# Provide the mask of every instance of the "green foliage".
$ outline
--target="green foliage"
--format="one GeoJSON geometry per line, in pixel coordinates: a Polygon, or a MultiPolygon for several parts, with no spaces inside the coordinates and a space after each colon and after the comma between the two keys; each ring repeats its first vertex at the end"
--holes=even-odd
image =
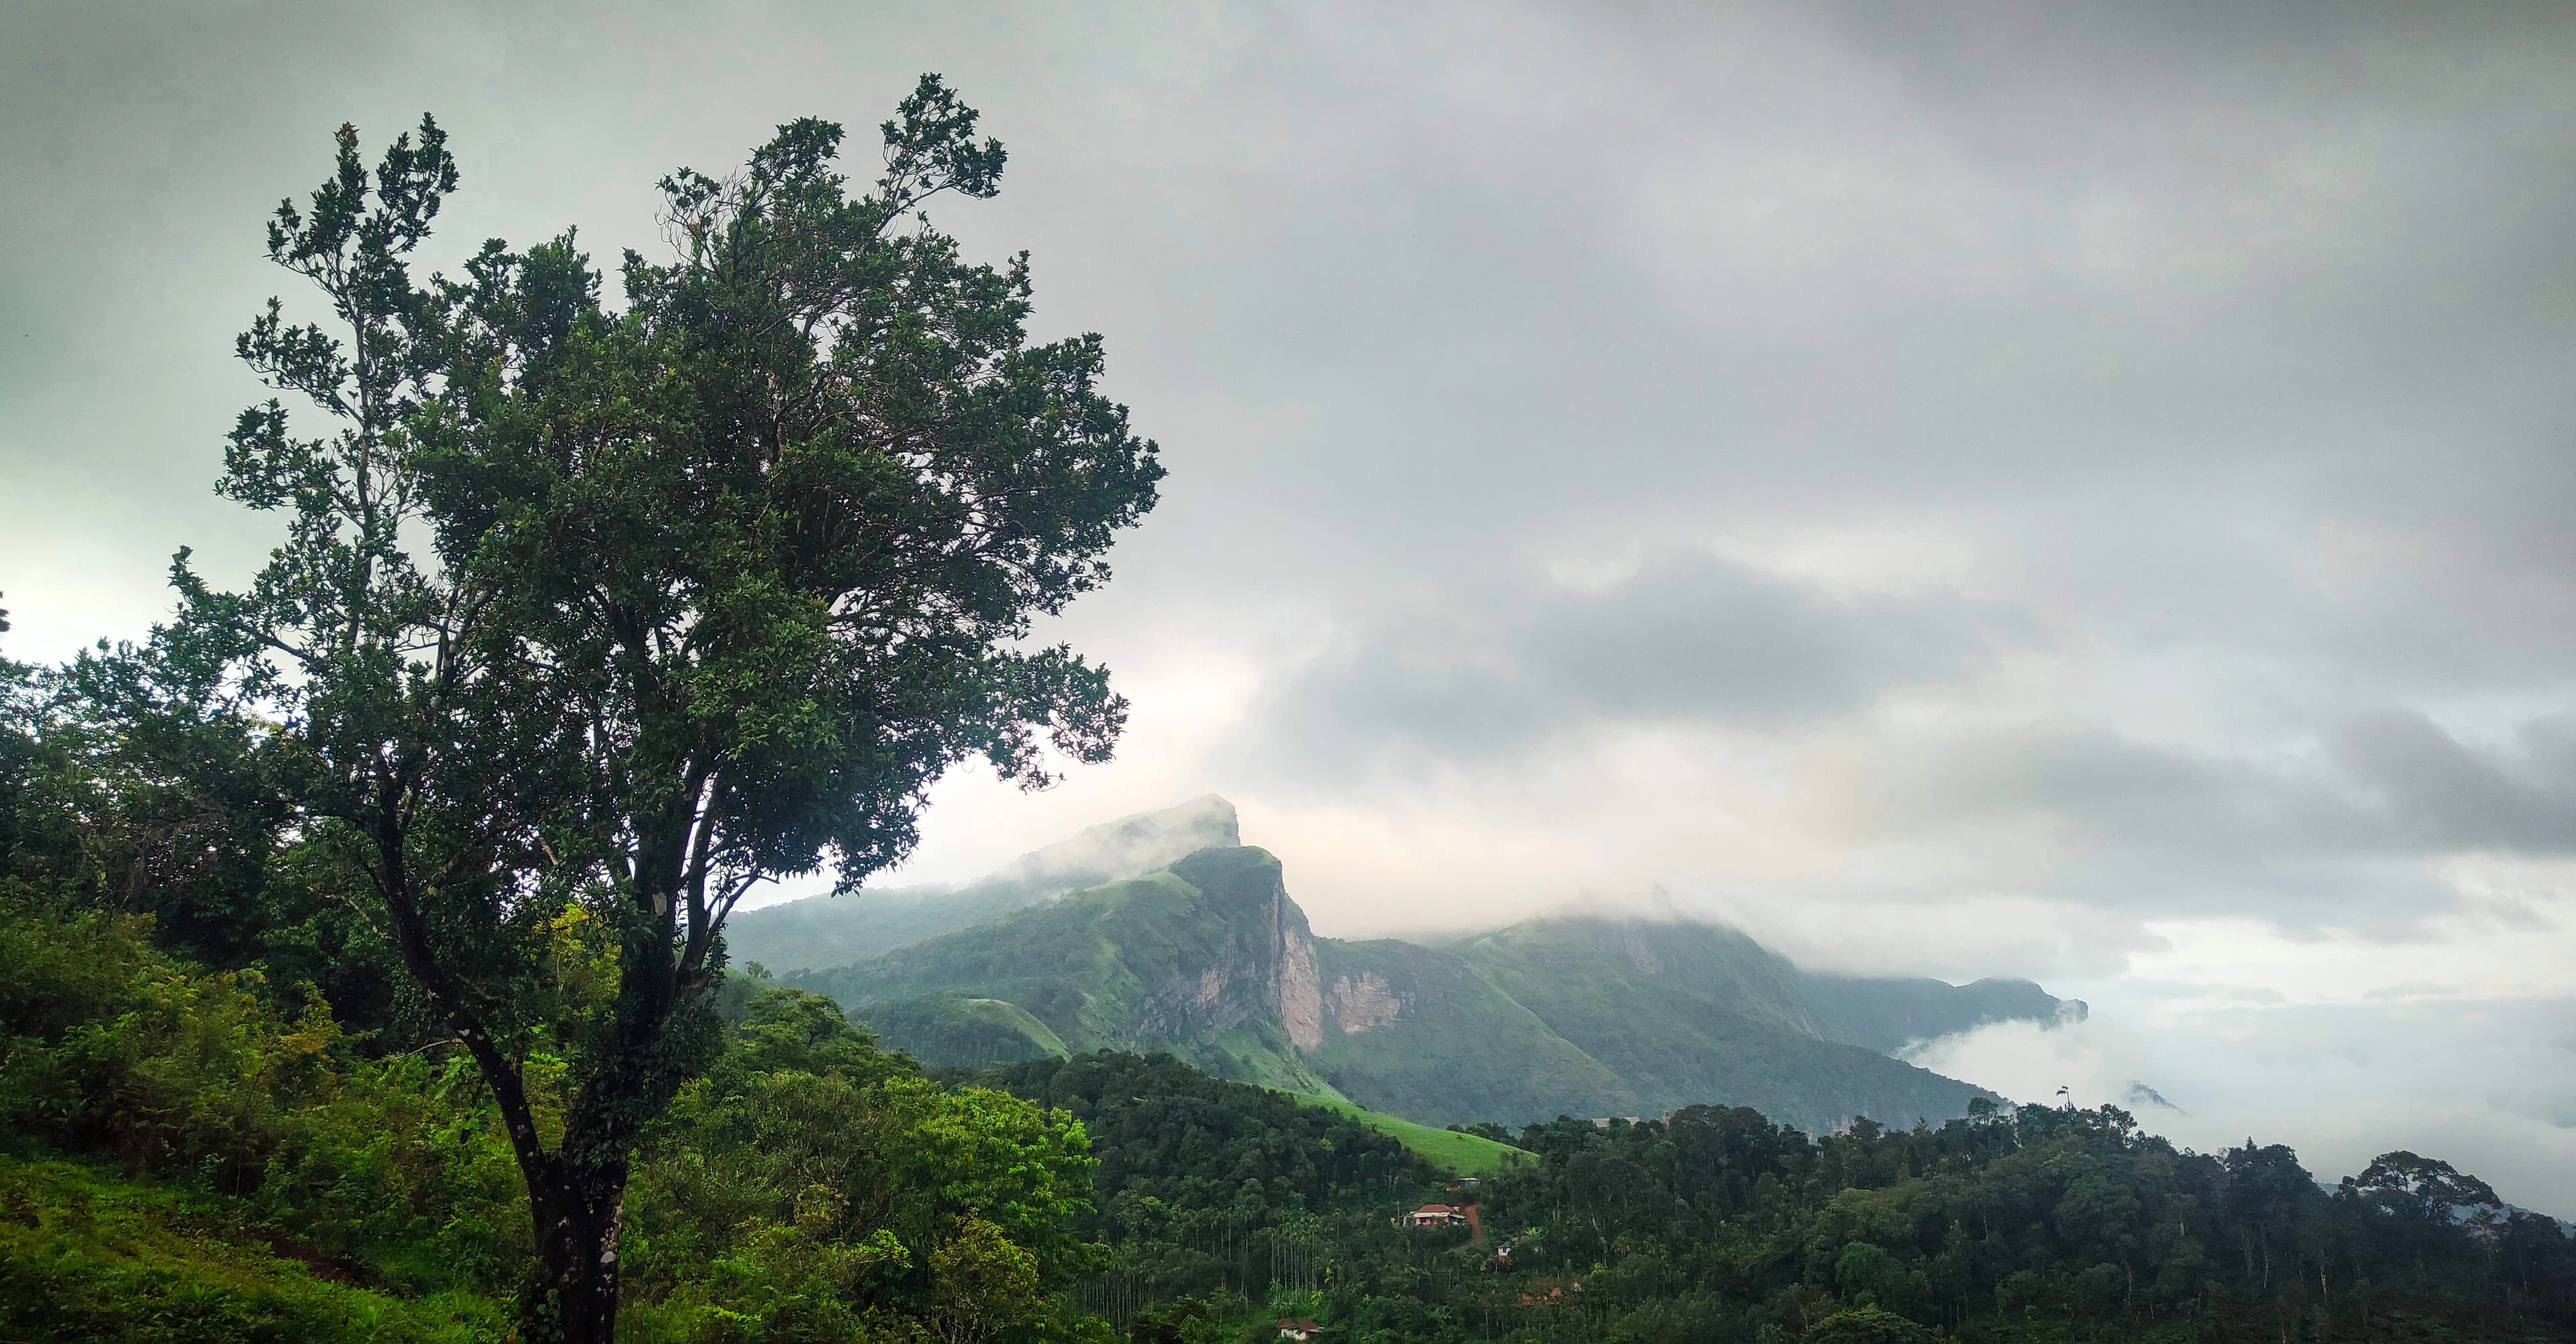
{"type": "MultiPolygon", "coordinates": [[[[151,642],[74,668],[75,690],[118,730],[89,738],[44,724],[15,738],[69,761],[95,740],[129,769],[53,769],[8,757],[9,833],[49,835],[56,870],[119,868],[168,903],[180,944],[221,966],[277,952],[278,837],[293,834],[332,895],[395,954],[409,987],[482,1076],[528,1190],[539,1261],[529,1326],[593,1344],[614,1334],[620,1203],[640,1135],[722,1047],[713,1005],[731,908],[760,879],[832,866],[846,890],[909,852],[922,799],[947,768],[973,757],[1033,786],[1048,778],[1047,746],[1082,762],[1105,759],[1125,719],[1105,672],[1062,648],[1029,647],[1032,623],[1106,580],[1109,543],[1153,507],[1161,464],[1100,389],[1099,338],[1031,342],[1028,263],[971,265],[922,210],[935,196],[994,196],[1005,154],[941,80],[926,75],[882,128],[884,176],[857,192],[837,169],[842,127],[796,120],[723,179],[684,169],[661,182],[671,260],[624,254],[620,310],[570,233],[520,252],[490,241],[453,277],[415,278],[410,263],[459,179],[442,130],[427,116],[366,168],[354,127],[339,128],[333,172],[303,202],[281,202],[268,229],[268,256],[321,298],[327,321],[298,325],[275,299],[238,339],[237,354],[279,396],[240,413],[226,450],[220,492],[285,519],[284,539],[245,590],[218,592],[176,558],[180,616],[151,642]],[[163,874],[125,847],[76,844],[83,812],[119,815],[157,837],[178,817],[186,872],[163,874]]],[[[331,955],[343,926],[327,925],[313,979],[365,960],[331,955]]]]}
{"type": "Polygon", "coordinates": [[[84,653],[67,666],[41,671],[0,663],[0,877],[11,877],[97,909],[152,916],[152,938],[199,964],[230,971],[260,962],[280,986],[318,986],[343,1022],[373,1037],[400,1032],[388,979],[394,960],[354,910],[330,896],[336,881],[355,880],[316,847],[293,843],[262,725],[224,674],[221,658],[166,633],[149,651],[126,646],[84,653]]]}
{"type": "MultiPolygon", "coordinates": [[[[534,1258],[521,1186],[490,1098],[454,1049],[372,1060],[355,1053],[317,1000],[292,1016],[276,1012],[253,971],[206,973],[154,948],[144,919],[97,914],[36,897],[19,884],[0,902],[0,950],[17,974],[0,983],[0,1126],[18,1147],[0,1214],[14,1240],[0,1320],[109,1338],[343,1338],[314,1320],[369,1322],[387,1339],[487,1336],[534,1258]],[[112,1183],[45,1158],[55,1152],[109,1159],[153,1184],[112,1183]],[[269,1246],[310,1263],[326,1284],[269,1256],[269,1246]],[[92,1217],[106,1192],[119,1213],[92,1217]]],[[[852,1331],[965,1339],[1072,1329],[1048,1294],[1092,1271],[1100,1252],[1087,1238],[1093,1162],[1080,1124],[1001,1091],[936,1085],[902,1057],[882,1053],[828,1001],[787,989],[749,995],[724,1054],[653,1131],[630,1196],[630,1326],[645,1339],[843,1339],[852,1331]]],[[[561,1069],[536,1074],[543,1122],[561,1124],[561,1069]]]]}
{"type": "Polygon", "coordinates": [[[1081,1125],[1001,1092],[943,1088],[872,1048],[826,999],[779,989],[755,999],[738,1043],[710,1078],[687,1089],[647,1146],[629,1206],[629,1333],[648,1339],[834,1339],[907,1321],[926,1322],[941,1337],[980,1338],[990,1329],[1028,1324],[1046,1312],[1043,1291],[1088,1270],[1097,1252],[1075,1230],[1090,1201],[1091,1158],[1081,1125]]]}
{"type": "MultiPolygon", "coordinates": [[[[1380,1342],[1879,1339],[2017,1340],[2569,1340],[2576,1317],[2576,1244],[2551,1220],[2501,1210],[2483,1182],[2433,1158],[2395,1151],[2328,1191],[2279,1145],[2193,1155],[2140,1133],[2128,1114],[1969,1105],[1970,1119],[1897,1131],[1863,1120],[1820,1140],[1744,1109],[1687,1107],[1662,1120],[1430,1131],[1209,1076],[1169,1057],[1043,1055],[953,1087],[881,1048],[829,1000],[741,976],[712,998],[723,1024],[708,1066],[641,1135],[624,1214],[624,1326],[653,1340],[1250,1340],[1289,1314],[1325,1321],[1329,1339],[1380,1342]],[[1430,1198],[1476,1200],[1483,1233],[1396,1227],[1396,1214],[1430,1198]],[[1407,1142],[1447,1163],[1525,1153],[1460,1195],[1407,1142]]],[[[238,905],[254,956],[209,966],[171,951],[205,941],[168,935],[41,837],[0,857],[21,875],[0,889],[0,1120],[11,1154],[0,1165],[0,1327],[22,1335],[122,1338],[491,1338],[540,1257],[504,1113],[461,1045],[377,1019],[351,1032],[326,995],[276,969],[305,964],[354,979],[366,964],[316,946],[270,895],[238,905]]],[[[1081,1031],[1177,1011],[1164,988],[1280,956],[1291,912],[1267,855],[1231,850],[1022,916],[1014,944],[921,944],[916,965],[1006,967],[1035,948],[1087,955],[1092,1004],[1037,1000],[1081,1031]]],[[[622,970],[613,924],[573,901],[528,926],[519,980],[527,1113],[549,1144],[569,1125],[577,1074],[561,1043],[597,1030],[622,970]]],[[[126,769],[113,715],[83,720],[20,680],[8,742],[37,796],[109,810],[159,805],[83,779],[126,769]]],[[[1718,1010],[1733,991],[1673,965],[1620,969],[1591,947],[1517,945],[1521,965],[1600,971],[1604,1002],[1682,987],[1718,1010]]],[[[1218,1066],[1245,1070],[1281,1046],[1236,1018],[1194,1036],[1218,1066]]],[[[278,846],[242,881],[331,883],[329,856],[306,842],[278,846]]],[[[947,991],[948,1012],[1038,1041],[1056,1029],[1024,1008],[947,991]]],[[[1346,966],[1388,977],[1414,963],[1375,945],[1346,966]]],[[[1425,953],[1414,967],[1444,965],[1491,983],[1462,956],[1425,953]]]]}
{"type": "Polygon", "coordinates": [[[1438,1189],[1438,1174],[1395,1140],[1340,1113],[1305,1105],[1290,1095],[1211,1077],[1170,1057],[1101,1053],[1007,1065],[983,1075],[1004,1088],[1079,1119],[1099,1159],[1095,1211],[1084,1225],[1110,1248],[1111,1260],[1084,1285],[1076,1300],[1112,1316],[1127,1316],[1152,1300],[1230,1293],[1240,1297],[1264,1297],[1274,1285],[1312,1291],[1346,1258],[1393,1236],[1385,1220],[1395,1206],[1409,1207],[1438,1189]]]}
{"type": "Polygon", "coordinates": [[[357,1056],[317,998],[290,1016],[277,1010],[256,969],[208,975],[152,947],[145,920],[64,909],[21,888],[0,894],[0,952],[18,972],[0,983],[0,1131],[61,1151],[109,1157],[124,1166],[239,1199],[257,1222],[339,1254],[375,1260],[386,1280],[421,1290],[486,1284],[526,1254],[524,1207],[496,1118],[461,1062],[406,1056],[370,1061],[357,1056]]]}
{"type": "Polygon", "coordinates": [[[1930,1344],[1934,1337],[1931,1331],[1911,1320],[1873,1306],[1863,1306],[1833,1314],[1815,1323],[1800,1338],[1808,1344],[1930,1344]]]}
{"type": "MultiPolygon", "coordinates": [[[[2576,1244],[2543,1219],[2519,1221],[2529,1273],[2501,1268],[2512,1234],[2419,1215],[2360,1192],[2322,1190],[2283,1148],[2247,1146],[2214,1157],[2183,1152],[2140,1132],[2125,1112],[2028,1109],[1902,1131],[1857,1121],[1847,1133],[1814,1140],[1747,1111],[1689,1107],[1660,1122],[1606,1126],[1568,1120],[1525,1130],[1520,1143],[1541,1155],[1537,1168],[1510,1170],[1484,1187],[1488,1224],[1522,1229],[1510,1257],[1513,1271],[1579,1282],[1593,1338],[1646,1330],[1679,1298],[1715,1289],[1700,1311],[1715,1336],[1853,1340],[1955,1338],[2363,1339],[2401,1337],[2407,1323],[2448,1316],[2467,1338],[2569,1338],[2576,1319],[2576,1244]]],[[[2388,1182],[2476,1196],[2482,1185],[2409,1154],[2390,1154],[2372,1166],[2388,1182]]]]}
{"type": "MultiPolygon", "coordinates": [[[[1324,1320],[1332,1338],[1371,1341],[1761,1339],[2168,1340],[2569,1339],[2576,1316],[2576,1244],[2548,1219],[2502,1214],[2477,1179],[2415,1153],[2388,1153],[2336,1190],[2320,1189],[2287,1149],[2250,1144],[2211,1157],[2173,1150],[2118,1111],[1981,1110],[1976,1119],[1899,1131],[1867,1123],[1819,1140],[1746,1111],[1690,1107],[1662,1122],[1532,1125],[1511,1146],[1529,1156],[1458,1196],[1431,1165],[1352,1113],[1208,1076],[1170,1058],[1103,1054],[1022,1061],[958,1086],[933,1081],[811,993],[744,986],[718,1060],[645,1135],[627,1205],[623,1328],[647,1340],[1105,1340],[1103,1316],[1134,1340],[1244,1340],[1287,1314],[1324,1320]],[[1392,1216],[1429,1198],[1477,1200],[1487,1235],[1395,1228],[1392,1216]]],[[[155,947],[147,919],[98,913],[17,885],[0,911],[0,949],[16,973],[0,992],[0,1099],[16,1154],[0,1161],[0,1328],[28,1338],[493,1338],[535,1253],[500,1118],[453,1046],[369,1059],[313,999],[288,1012],[254,969],[210,973],[155,947]]],[[[545,1124],[562,1124],[561,1068],[536,1073],[545,1124]]]]}
{"type": "Polygon", "coordinates": [[[197,1206],[170,1193],[75,1164],[0,1158],[0,1339],[98,1341],[102,1344],[167,1344],[211,1340],[285,1344],[457,1344],[496,1337],[501,1314],[492,1300],[454,1291],[413,1299],[350,1285],[348,1271],[306,1247],[229,1227],[218,1208],[197,1206]]]}

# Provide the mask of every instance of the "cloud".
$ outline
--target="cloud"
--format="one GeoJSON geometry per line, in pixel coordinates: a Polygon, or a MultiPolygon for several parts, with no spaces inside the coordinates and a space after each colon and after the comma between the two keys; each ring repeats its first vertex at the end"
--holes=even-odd
{"type": "Polygon", "coordinates": [[[2455,1159],[2490,1180],[2507,1200],[2563,1217],[2576,1216],[2576,999],[2290,1006],[2267,1005],[2258,989],[2231,1001],[2167,1009],[2133,998],[2076,1025],[1996,1024],[1920,1046],[1910,1058],[1933,1071],[1977,1080],[2023,1102],[2051,1103],[2061,1085],[2078,1105],[2115,1104],[2135,1110],[2146,1128],[2207,1152],[2245,1141],[2293,1142],[2311,1172],[2328,1182],[2358,1170],[2378,1153],[2402,1148],[2455,1159]],[[2152,1088],[2179,1110],[2139,1106],[2128,1098],[2137,1082],[2152,1088]]]}
{"type": "Polygon", "coordinates": [[[2015,613],[1945,592],[1846,596],[1702,552],[1657,557],[1607,581],[1579,584],[1539,576],[1513,588],[1493,584],[1428,609],[1389,611],[1286,679],[1263,707],[1270,733],[1261,751],[1296,756],[1313,773],[1336,779],[1371,764],[1430,758],[1443,765],[1507,757],[1564,735],[1619,725],[1782,727],[1865,711],[1883,695],[1903,687],[1960,680],[1993,651],[2030,633],[2015,613]]]}
{"type": "Polygon", "coordinates": [[[2421,712],[2393,711],[2355,720],[2339,735],[2338,754],[2358,782],[2375,794],[2377,818],[2388,831],[2429,849],[2488,848],[2517,853],[2565,853],[2576,848],[2576,719],[2554,715],[2522,726],[2522,752],[2480,751],[2464,744],[2421,712]]]}

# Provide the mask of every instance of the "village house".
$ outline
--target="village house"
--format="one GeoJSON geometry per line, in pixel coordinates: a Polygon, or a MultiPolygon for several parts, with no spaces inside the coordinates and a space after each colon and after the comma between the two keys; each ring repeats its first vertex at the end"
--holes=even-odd
{"type": "Polygon", "coordinates": [[[1448,1204],[1433,1203],[1421,1206],[1408,1215],[1410,1225],[1416,1227],[1435,1227],[1462,1224],[1468,1220],[1463,1210],[1448,1204]]]}
{"type": "Polygon", "coordinates": [[[1280,1320],[1277,1324],[1277,1338],[1284,1341],[1294,1341],[1300,1344],[1315,1339],[1321,1328],[1317,1322],[1306,1318],[1280,1320]]]}

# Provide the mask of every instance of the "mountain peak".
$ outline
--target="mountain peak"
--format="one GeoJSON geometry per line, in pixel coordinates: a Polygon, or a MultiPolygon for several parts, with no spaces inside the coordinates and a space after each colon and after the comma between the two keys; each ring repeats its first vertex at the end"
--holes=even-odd
{"type": "Polygon", "coordinates": [[[807,970],[855,963],[932,937],[982,925],[1021,909],[1054,901],[1072,892],[1150,873],[1201,850],[1240,846],[1239,821],[1232,803],[1213,793],[1166,808],[1133,814],[1089,828],[1065,840],[1029,852],[983,876],[954,889],[871,891],[840,897],[819,896],[746,912],[733,918],[726,940],[735,961],[759,961],[775,971],[807,970]]]}
{"type": "Polygon", "coordinates": [[[1212,792],[1166,808],[1128,815],[1084,830],[1070,838],[1027,853],[971,884],[969,888],[997,885],[1050,885],[1063,880],[1075,888],[1152,871],[1202,849],[1241,846],[1238,812],[1229,801],[1212,792]]]}

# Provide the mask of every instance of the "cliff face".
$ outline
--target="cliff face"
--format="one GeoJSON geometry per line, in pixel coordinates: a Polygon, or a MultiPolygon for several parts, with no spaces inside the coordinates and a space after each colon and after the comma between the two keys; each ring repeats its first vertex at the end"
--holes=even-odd
{"type": "Polygon", "coordinates": [[[1346,1098],[1430,1124],[1488,1118],[1516,1124],[1557,1115],[1650,1115],[1696,1103],[1754,1106],[1775,1119],[1822,1130],[1862,1113],[1895,1124],[1960,1115],[1979,1090],[1888,1057],[1911,1040],[2007,1017],[2050,1018],[2078,1011],[2025,982],[1945,983],[1812,977],[1738,931],[1697,924],[1578,919],[1537,920],[1444,947],[1318,939],[1287,890],[1280,861],[1256,847],[1201,848],[1157,870],[801,981],[836,997],[887,1039],[933,1063],[971,1064],[1090,1049],[1163,1050],[1224,1077],[1346,1098]]]}
{"type": "Polygon", "coordinates": [[[855,966],[795,978],[835,997],[892,1043],[935,1063],[976,1063],[1064,1050],[1166,1051],[1224,1076],[1317,1093],[1332,1090],[1305,1061],[1326,1033],[1316,942],[1302,910],[1288,897],[1278,859],[1255,847],[1201,848],[1156,873],[1095,887],[1067,900],[1020,911],[985,927],[934,938],[855,966]],[[951,1041],[968,1039],[954,1021],[969,1004],[993,1022],[992,1000],[1020,1008],[1053,1035],[1051,1042],[1026,1031],[1018,1045],[975,1036],[982,1058],[951,1060],[951,1041]]]}
{"type": "Polygon", "coordinates": [[[1168,870],[1197,891],[1191,917],[1203,927],[1203,937],[1176,942],[1172,963],[1161,967],[1131,966],[1143,979],[1147,1004],[1138,1024],[1139,1036],[1152,1041],[1184,1041],[1274,1023],[1299,1050],[1312,1051],[1322,1040],[1323,1012],[1313,935],[1303,912],[1287,895],[1280,861],[1256,847],[1221,847],[1201,850],[1172,864],[1168,870]]]}

